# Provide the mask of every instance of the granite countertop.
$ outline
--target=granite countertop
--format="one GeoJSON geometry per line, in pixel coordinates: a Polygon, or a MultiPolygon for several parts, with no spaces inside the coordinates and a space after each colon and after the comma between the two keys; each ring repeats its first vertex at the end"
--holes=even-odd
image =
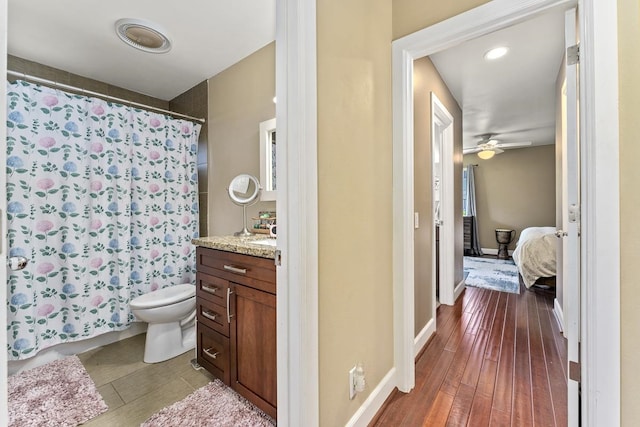
{"type": "Polygon", "coordinates": [[[264,244],[252,243],[258,241],[273,240],[264,235],[255,235],[250,237],[227,236],[212,236],[196,238],[192,240],[193,245],[214,249],[242,254],[260,257],[264,258],[275,259],[275,253],[276,247],[264,244]]]}

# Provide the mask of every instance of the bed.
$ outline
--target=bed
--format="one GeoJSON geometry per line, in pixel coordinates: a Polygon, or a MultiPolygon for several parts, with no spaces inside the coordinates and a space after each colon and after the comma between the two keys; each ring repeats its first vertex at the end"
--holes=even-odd
{"type": "Polygon", "coordinates": [[[555,227],[529,227],[522,231],[515,249],[512,255],[514,261],[522,278],[524,284],[528,289],[535,284],[554,284],[556,280],[548,280],[549,277],[555,279],[556,271],[556,254],[557,240],[555,227]]]}

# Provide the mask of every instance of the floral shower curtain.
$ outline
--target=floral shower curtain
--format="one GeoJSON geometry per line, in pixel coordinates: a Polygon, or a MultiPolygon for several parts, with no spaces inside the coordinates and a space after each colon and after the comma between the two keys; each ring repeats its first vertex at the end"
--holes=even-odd
{"type": "Polygon", "coordinates": [[[199,125],[122,105],[18,81],[8,85],[7,156],[7,197],[9,256],[25,256],[30,262],[24,270],[10,272],[8,279],[8,355],[10,360],[25,359],[52,345],[89,338],[106,332],[125,329],[133,320],[128,301],[142,293],[195,279],[195,256],[189,240],[198,234],[196,152],[199,125]]]}

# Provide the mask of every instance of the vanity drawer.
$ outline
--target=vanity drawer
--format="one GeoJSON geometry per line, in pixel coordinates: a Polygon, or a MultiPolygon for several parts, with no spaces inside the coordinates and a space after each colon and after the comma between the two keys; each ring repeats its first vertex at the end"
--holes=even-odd
{"type": "Polygon", "coordinates": [[[227,301],[227,290],[229,286],[229,282],[227,280],[198,271],[196,274],[196,294],[198,300],[203,299],[214,303],[222,307],[226,307],[227,301]]]}
{"type": "Polygon", "coordinates": [[[198,322],[197,327],[198,342],[197,363],[206,368],[209,372],[223,381],[226,385],[230,385],[230,339],[198,322]]]}
{"type": "Polygon", "coordinates": [[[221,277],[230,281],[252,287],[269,292],[275,293],[276,271],[274,261],[275,260],[206,248],[198,247],[196,251],[197,257],[197,271],[221,277]]]}
{"type": "Polygon", "coordinates": [[[229,325],[226,307],[221,306],[212,302],[197,298],[197,316],[198,322],[228,337],[229,335],[229,325]]]}

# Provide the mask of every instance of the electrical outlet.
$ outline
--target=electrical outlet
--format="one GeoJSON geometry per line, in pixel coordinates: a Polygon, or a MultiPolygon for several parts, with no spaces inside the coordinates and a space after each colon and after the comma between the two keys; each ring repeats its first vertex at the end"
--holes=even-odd
{"type": "Polygon", "coordinates": [[[356,371],[357,367],[355,366],[349,370],[349,399],[352,400],[354,399],[356,392],[356,378],[355,380],[356,371]]]}

